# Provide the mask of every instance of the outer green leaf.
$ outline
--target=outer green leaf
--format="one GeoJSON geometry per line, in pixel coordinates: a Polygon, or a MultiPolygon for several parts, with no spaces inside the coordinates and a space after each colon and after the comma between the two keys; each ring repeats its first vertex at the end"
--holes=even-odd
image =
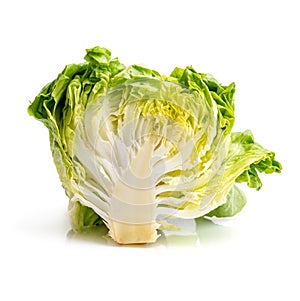
{"type": "Polygon", "coordinates": [[[226,167],[223,179],[220,184],[221,189],[219,193],[216,197],[216,201],[226,196],[226,203],[220,207],[219,207],[208,214],[210,216],[224,217],[229,216],[228,212],[233,215],[238,212],[245,204],[246,200],[243,194],[235,186],[234,190],[230,189],[235,182],[239,183],[246,182],[249,187],[259,190],[262,185],[262,183],[257,172],[274,173],[272,172],[280,173],[282,168],[281,164],[274,159],[275,155],[273,152],[267,150],[257,143],[255,143],[252,133],[248,130],[244,132],[231,133],[231,141],[227,158],[225,163],[226,167]],[[227,195],[225,194],[229,191],[227,195]]]}
{"type": "Polygon", "coordinates": [[[281,164],[275,160],[275,153],[267,150],[257,143],[255,143],[252,133],[249,130],[244,132],[232,133],[231,138],[231,143],[228,156],[228,165],[232,165],[231,169],[235,166],[240,165],[241,166],[245,164],[244,170],[239,169],[241,172],[235,180],[238,183],[246,182],[249,187],[258,190],[262,187],[262,183],[259,177],[258,172],[262,172],[270,174],[275,172],[280,173],[282,169],[281,164]]]}
{"type": "Polygon", "coordinates": [[[229,217],[233,216],[242,210],[246,203],[246,198],[243,192],[235,185],[234,184],[226,197],[226,203],[218,207],[209,213],[207,216],[224,217],[229,217]]]}
{"type": "MultiPolygon", "coordinates": [[[[124,66],[116,59],[110,60],[110,51],[104,48],[99,47],[95,47],[91,49],[87,49],[86,60],[89,64],[74,64],[66,66],[54,81],[45,86],[28,108],[28,113],[44,123],[49,130],[51,148],[54,160],[62,183],[67,195],[72,199],[74,195],[78,192],[74,185],[78,178],[83,179],[85,176],[85,170],[74,160],[73,147],[74,131],[84,112],[88,101],[92,102],[100,94],[105,91],[111,78],[123,70],[124,66]]],[[[95,214],[92,209],[80,204],[76,201],[70,203],[70,217],[72,222],[73,228],[79,230],[89,226],[98,224],[99,216],[95,214]]]]}
{"type": "Polygon", "coordinates": [[[101,224],[102,224],[102,220],[99,215],[96,214],[93,209],[90,208],[81,204],[81,203],[77,201],[78,202],[72,203],[70,203],[71,206],[69,210],[69,216],[72,227],[75,231],[80,231],[80,232],[93,226],[97,226],[101,224]]]}

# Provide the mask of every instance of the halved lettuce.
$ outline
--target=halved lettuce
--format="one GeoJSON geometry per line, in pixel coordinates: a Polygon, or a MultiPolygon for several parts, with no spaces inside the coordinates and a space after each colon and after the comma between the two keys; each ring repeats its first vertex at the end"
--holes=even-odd
{"type": "Polygon", "coordinates": [[[29,114],[42,121],[49,130],[51,150],[60,178],[69,200],[69,215],[73,229],[79,231],[98,225],[103,221],[108,227],[110,236],[120,244],[153,242],[158,238],[157,229],[162,229],[168,217],[193,218],[207,215],[221,217],[232,216],[241,210],[246,202],[245,196],[234,183],[246,182],[248,186],[258,189],[262,186],[257,172],[273,173],[281,171],[281,165],[274,158],[274,154],[254,142],[251,132],[231,133],[234,122],[234,83],[224,87],[210,75],[198,73],[191,67],[174,69],[170,76],[161,76],[158,72],[136,65],[126,67],[116,59],[111,59],[110,51],[99,46],[87,50],[84,64],[68,65],[56,79],[45,87],[30,105],[28,109],[29,114]]]}

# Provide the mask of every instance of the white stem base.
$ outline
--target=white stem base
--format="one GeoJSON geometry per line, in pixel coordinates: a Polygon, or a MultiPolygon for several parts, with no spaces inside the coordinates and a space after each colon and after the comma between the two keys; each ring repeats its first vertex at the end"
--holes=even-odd
{"type": "Polygon", "coordinates": [[[122,244],[135,244],[152,243],[156,241],[159,236],[157,233],[157,229],[159,225],[157,223],[139,224],[132,224],[119,222],[110,220],[108,224],[110,229],[109,234],[117,243],[122,244]]]}

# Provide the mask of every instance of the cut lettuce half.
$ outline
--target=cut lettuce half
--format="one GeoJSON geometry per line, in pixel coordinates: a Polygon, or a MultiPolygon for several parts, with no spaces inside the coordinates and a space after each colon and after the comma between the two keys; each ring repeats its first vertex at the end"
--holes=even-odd
{"type": "Polygon", "coordinates": [[[232,133],[234,122],[234,82],[227,86],[222,85],[210,75],[196,72],[192,67],[174,69],[170,76],[163,76],[153,70],[137,65],[126,67],[116,59],[111,59],[110,51],[99,46],[86,50],[85,63],[66,66],[56,79],[44,87],[28,108],[28,113],[43,122],[49,131],[51,150],[60,179],[69,199],[69,214],[72,227],[76,231],[81,231],[104,222],[114,240],[121,244],[154,242],[158,237],[157,228],[163,229],[169,218],[195,218],[203,216],[229,217],[234,215],[242,209],[246,202],[245,196],[234,183],[246,182],[249,187],[259,189],[262,185],[258,173],[263,172],[268,173],[281,172],[281,164],[274,159],[274,154],[255,143],[251,132],[232,133]]]}

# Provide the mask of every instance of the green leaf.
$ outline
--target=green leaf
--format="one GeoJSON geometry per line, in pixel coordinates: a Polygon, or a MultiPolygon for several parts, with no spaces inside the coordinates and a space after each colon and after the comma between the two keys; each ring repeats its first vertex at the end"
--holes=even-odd
{"type": "Polygon", "coordinates": [[[79,201],[70,203],[69,214],[70,221],[74,230],[80,232],[93,227],[98,226],[102,224],[102,220],[99,215],[96,214],[93,209],[83,205],[82,205],[79,201]]]}
{"type": "Polygon", "coordinates": [[[246,198],[243,192],[235,185],[233,185],[231,189],[227,195],[225,204],[222,205],[218,207],[205,216],[207,216],[214,217],[212,216],[219,217],[231,217],[233,216],[242,210],[246,203],[246,198]]]}
{"type": "Polygon", "coordinates": [[[262,187],[262,183],[259,177],[258,171],[269,174],[274,173],[280,173],[282,169],[281,165],[275,158],[275,153],[265,149],[259,144],[255,142],[252,134],[250,130],[243,132],[232,133],[231,138],[231,143],[229,151],[228,160],[228,166],[232,165],[231,168],[238,168],[237,165],[241,166],[245,165],[243,170],[239,169],[242,172],[240,173],[235,180],[238,183],[246,182],[249,187],[258,190],[262,187]]]}
{"type": "Polygon", "coordinates": [[[196,72],[191,66],[184,69],[176,67],[173,71],[168,79],[177,82],[197,91],[202,90],[208,99],[213,99],[217,105],[220,125],[226,134],[230,133],[234,124],[235,119],[234,110],[234,101],[235,85],[236,84],[232,83],[228,86],[224,86],[219,83],[215,78],[208,74],[200,73],[196,72]]]}
{"type": "MultiPolygon", "coordinates": [[[[212,211],[209,215],[214,214],[218,214],[217,217],[224,217],[228,216],[228,211],[235,215],[244,205],[246,200],[243,194],[236,187],[232,190],[234,183],[246,182],[250,188],[260,189],[262,185],[258,172],[273,173],[273,172],[280,173],[282,168],[280,163],[275,160],[275,154],[255,142],[251,131],[248,130],[244,132],[231,133],[231,140],[226,160],[225,161],[225,171],[220,181],[218,182],[219,188],[214,200],[214,204],[224,203],[224,207],[216,211],[212,211]]],[[[212,179],[210,186],[212,186],[216,179],[212,179]]]]}
{"type": "Polygon", "coordinates": [[[86,49],[86,56],[84,57],[86,61],[92,64],[103,66],[104,65],[105,66],[109,63],[110,59],[111,53],[108,49],[97,46],[89,49],[86,49]]]}

